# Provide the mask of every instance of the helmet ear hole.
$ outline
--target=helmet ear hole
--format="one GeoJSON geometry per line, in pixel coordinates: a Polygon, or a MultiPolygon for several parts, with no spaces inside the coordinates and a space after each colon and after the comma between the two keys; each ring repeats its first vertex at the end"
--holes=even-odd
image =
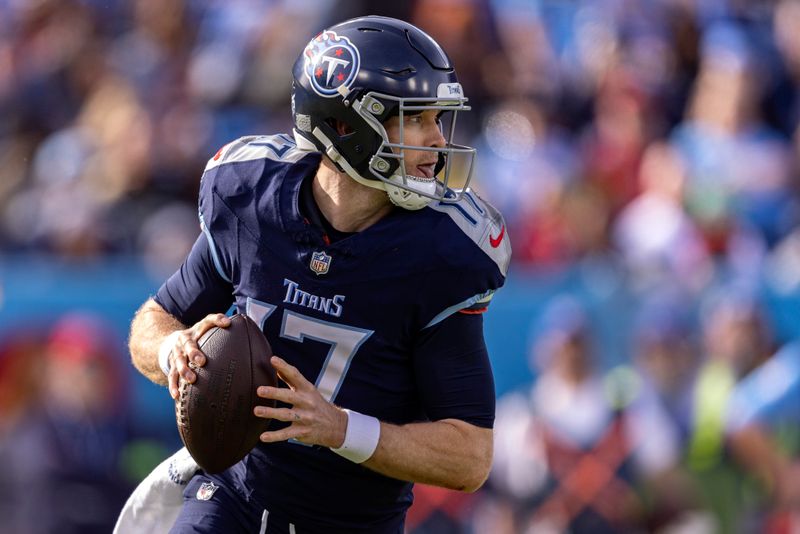
{"type": "Polygon", "coordinates": [[[333,118],[329,118],[325,121],[332,130],[335,131],[340,138],[345,138],[354,133],[355,133],[355,129],[349,124],[343,121],[333,118]]]}

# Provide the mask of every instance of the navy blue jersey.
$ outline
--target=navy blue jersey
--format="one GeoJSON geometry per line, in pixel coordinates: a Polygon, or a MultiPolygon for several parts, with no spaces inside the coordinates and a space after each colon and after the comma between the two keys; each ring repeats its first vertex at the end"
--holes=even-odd
{"type": "MultiPolygon", "coordinates": [[[[328,401],[397,424],[454,417],[482,427],[492,427],[494,414],[494,391],[479,315],[504,280],[511,251],[502,217],[489,205],[470,192],[457,204],[436,204],[415,212],[397,209],[367,229],[331,243],[322,228],[310,222],[301,209],[301,185],[313,177],[320,163],[320,154],[298,151],[288,135],[243,138],[225,146],[208,164],[201,183],[200,217],[205,239],[198,241],[186,264],[159,290],[156,301],[185,324],[193,324],[209,313],[224,311],[232,304],[261,325],[275,352],[300,370],[328,401]]],[[[313,531],[395,531],[411,501],[411,484],[380,475],[320,447],[286,442],[261,445],[219,478],[269,509],[313,531]]]]}

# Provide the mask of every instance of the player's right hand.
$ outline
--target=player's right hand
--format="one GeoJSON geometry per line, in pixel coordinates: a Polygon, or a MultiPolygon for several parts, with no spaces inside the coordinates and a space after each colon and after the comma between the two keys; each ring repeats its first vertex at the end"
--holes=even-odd
{"type": "Polygon", "coordinates": [[[230,317],[223,314],[210,314],[188,329],[177,331],[177,335],[173,336],[173,344],[169,358],[170,364],[170,370],[168,376],[168,386],[171,397],[177,400],[179,392],[179,381],[180,377],[192,384],[196,379],[196,375],[191,368],[202,367],[206,362],[205,356],[199,348],[198,341],[204,333],[214,327],[227,328],[231,323],[230,317]]]}

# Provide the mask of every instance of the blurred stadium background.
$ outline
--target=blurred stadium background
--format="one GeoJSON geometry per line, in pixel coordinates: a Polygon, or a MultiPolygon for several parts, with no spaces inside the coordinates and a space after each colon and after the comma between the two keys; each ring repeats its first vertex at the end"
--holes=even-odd
{"type": "Polygon", "coordinates": [[[290,66],[308,39],[327,24],[366,13],[402,17],[429,32],[450,53],[474,110],[461,124],[459,141],[479,147],[475,188],[505,214],[515,254],[507,285],[496,297],[485,320],[499,401],[495,472],[483,492],[467,496],[421,487],[409,519],[409,532],[798,532],[798,489],[764,466],[777,458],[789,473],[796,470],[800,396],[759,419],[765,391],[788,394],[800,366],[792,344],[800,333],[800,2],[793,0],[429,0],[400,2],[313,0],[0,0],[0,533],[108,532],[128,492],[150,469],[179,446],[169,396],[133,372],[124,344],[131,314],[179,264],[198,233],[196,194],[204,163],[221,145],[243,134],[289,131],[290,66]],[[755,421],[766,435],[768,449],[737,455],[734,435],[755,421]],[[784,356],[775,381],[756,389],[739,387],[777,353],[784,356]]]}

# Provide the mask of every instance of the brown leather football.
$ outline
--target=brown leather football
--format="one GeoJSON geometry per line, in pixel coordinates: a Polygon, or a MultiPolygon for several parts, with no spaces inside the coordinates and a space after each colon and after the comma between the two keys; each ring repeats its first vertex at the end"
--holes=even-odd
{"type": "Polygon", "coordinates": [[[263,385],[277,386],[276,373],[269,361],[273,351],[261,330],[248,316],[237,314],[232,317],[228,328],[213,327],[198,340],[199,349],[206,355],[206,363],[202,368],[191,365],[198,378],[191,384],[181,379],[176,408],[177,427],[184,444],[196,462],[208,473],[218,473],[240,461],[259,441],[259,435],[267,429],[270,420],[256,417],[253,412],[255,405],[274,406],[275,402],[257,396],[256,388],[263,385]]]}

